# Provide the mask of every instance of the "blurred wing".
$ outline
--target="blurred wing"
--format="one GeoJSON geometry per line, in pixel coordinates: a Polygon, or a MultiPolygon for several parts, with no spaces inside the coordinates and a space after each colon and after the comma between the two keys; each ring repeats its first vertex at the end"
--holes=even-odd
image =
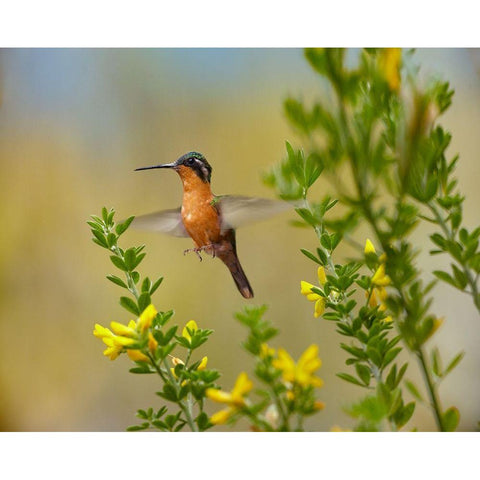
{"type": "Polygon", "coordinates": [[[179,237],[187,237],[189,236],[184,227],[181,217],[180,208],[176,209],[166,210],[140,216],[136,216],[133,221],[132,226],[137,229],[153,231],[167,234],[179,237]]]}
{"type": "Polygon", "coordinates": [[[222,217],[222,224],[223,228],[237,228],[247,224],[266,219],[279,213],[287,210],[293,207],[288,202],[267,199],[239,196],[231,196],[227,195],[217,197],[219,207],[222,217]]]}

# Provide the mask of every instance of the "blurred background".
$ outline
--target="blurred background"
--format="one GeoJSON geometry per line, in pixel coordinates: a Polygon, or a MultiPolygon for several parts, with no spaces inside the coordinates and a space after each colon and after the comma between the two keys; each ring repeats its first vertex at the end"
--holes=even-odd
{"type": "MultiPolygon", "coordinates": [[[[283,157],[285,140],[297,140],[282,114],[282,102],[287,95],[309,97],[319,94],[319,81],[297,49],[93,49],[8,49],[0,51],[0,282],[0,431],[121,431],[135,422],[135,409],[159,405],[157,377],[128,374],[129,362],[125,355],[113,362],[102,356],[103,344],[92,335],[94,323],[126,322],[132,317],[117,304],[121,290],[104,278],[115,271],[104,250],[92,243],[86,220],[104,206],[116,208],[118,219],[181,205],[181,183],[173,171],[133,172],[133,168],[172,161],[191,149],[204,153],[213,167],[213,192],[274,198],[273,192],[263,186],[260,174],[283,157]]],[[[292,228],[287,222],[296,215],[287,213],[237,231],[238,254],[255,292],[254,304],[269,304],[268,316],[281,331],[273,346],[285,346],[296,359],[309,344],[318,342],[323,365],[319,375],[326,381],[319,395],[327,407],[307,424],[310,430],[329,430],[334,424],[350,429],[354,422],[341,410],[365,392],[337,378],[334,373],[347,370],[333,323],[313,319],[313,307],[299,292],[299,280],[316,281],[316,268],[298,250],[316,247],[312,231],[292,228]]],[[[175,309],[174,322],[182,326],[190,319],[215,332],[199,354],[209,355],[209,365],[222,371],[221,385],[230,390],[239,371],[250,370],[252,363],[240,346],[246,332],[232,316],[247,304],[237,291],[224,265],[207,257],[201,264],[195,255],[183,256],[183,250],[192,246],[189,240],[130,230],[123,236],[123,246],[146,243],[147,256],[141,274],[166,277],[153,299],[158,310],[175,309]]],[[[480,83],[478,50],[428,49],[415,53],[423,75],[434,74],[450,81],[455,90],[454,103],[441,122],[454,134],[450,154],[461,153],[456,175],[466,198],[465,224],[470,228],[479,224],[480,83]]],[[[447,319],[429,346],[438,345],[445,360],[464,349],[466,357],[439,390],[444,406],[456,405],[461,411],[460,430],[475,430],[480,419],[480,319],[469,298],[442,284],[436,288],[433,310],[447,319]]],[[[418,258],[428,280],[431,270],[448,259],[428,256],[428,229],[415,233],[415,239],[426,252],[418,258]]],[[[429,411],[420,405],[408,427],[434,431],[435,424],[429,411]]],[[[422,380],[413,357],[406,376],[421,385],[422,380]]],[[[248,425],[239,423],[235,429],[248,429],[248,425]]]]}

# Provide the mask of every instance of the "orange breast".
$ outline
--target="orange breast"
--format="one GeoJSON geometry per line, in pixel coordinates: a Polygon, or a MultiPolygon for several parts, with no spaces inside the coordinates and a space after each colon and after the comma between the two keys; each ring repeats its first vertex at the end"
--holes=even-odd
{"type": "Polygon", "coordinates": [[[212,204],[214,197],[211,191],[209,183],[205,183],[194,173],[183,171],[180,175],[182,179],[184,189],[181,213],[184,225],[188,233],[198,247],[202,247],[211,243],[217,243],[220,239],[221,231],[219,217],[216,209],[212,204]]]}

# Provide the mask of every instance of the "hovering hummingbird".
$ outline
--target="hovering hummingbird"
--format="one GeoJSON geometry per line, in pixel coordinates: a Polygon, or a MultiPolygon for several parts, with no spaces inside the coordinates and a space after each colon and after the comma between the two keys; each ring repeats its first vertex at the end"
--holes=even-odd
{"type": "Polygon", "coordinates": [[[178,158],[175,162],[153,166],[138,168],[134,171],[162,168],[174,169],[179,175],[183,184],[183,199],[181,208],[162,211],[136,217],[133,224],[136,228],[156,231],[182,237],[191,237],[195,245],[193,249],[184,250],[184,254],[193,250],[202,260],[201,252],[220,258],[230,271],[237,287],[244,298],[251,298],[255,295],[239,261],[236,250],[235,229],[241,225],[266,218],[289,207],[289,203],[272,200],[239,196],[217,196],[212,193],[210,184],[211,180],[212,168],[203,155],[196,152],[190,152],[178,158]]]}

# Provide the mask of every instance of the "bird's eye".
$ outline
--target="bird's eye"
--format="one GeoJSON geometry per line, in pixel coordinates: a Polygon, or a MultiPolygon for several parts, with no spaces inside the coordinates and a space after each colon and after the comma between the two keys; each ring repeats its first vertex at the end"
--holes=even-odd
{"type": "Polygon", "coordinates": [[[186,165],[191,166],[194,164],[194,159],[192,158],[188,158],[185,162],[186,165]]]}

